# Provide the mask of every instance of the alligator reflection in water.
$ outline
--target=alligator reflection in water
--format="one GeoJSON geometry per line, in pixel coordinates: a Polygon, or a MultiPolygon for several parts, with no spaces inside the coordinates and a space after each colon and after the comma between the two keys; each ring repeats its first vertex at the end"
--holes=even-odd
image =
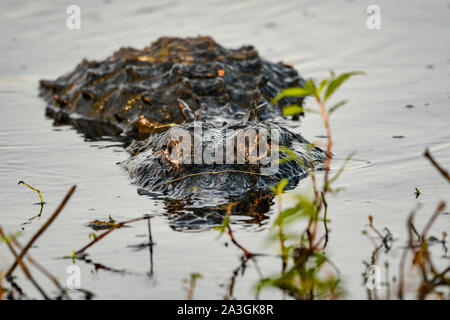
{"type": "Polygon", "coordinates": [[[175,230],[195,229],[207,226],[216,225],[222,223],[223,218],[226,213],[228,205],[235,203],[232,207],[230,214],[234,216],[242,216],[249,217],[243,221],[248,224],[260,224],[266,219],[268,219],[268,213],[273,202],[274,195],[271,193],[255,193],[246,196],[245,198],[237,202],[232,202],[216,206],[206,206],[196,203],[191,200],[166,200],[165,205],[169,218],[171,227],[175,230]]]}
{"type": "MultiPolygon", "coordinates": [[[[318,148],[309,149],[309,143],[301,136],[290,131],[274,122],[275,118],[280,116],[279,107],[272,105],[271,100],[284,88],[303,85],[304,81],[291,66],[281,63],[272,63],[260,58],[257,51],[250,45],[233,50],[222,47],[209,37],[191,38],[162,38],[142,50],[122,48],[104,61],[83,61],[71,72],[53,81],[40,80],[41,94],[48,103],[46,114],[54,119],[56,125],[71,124],[91,139],[106,136],[124,139],[126,144],[132,139],[136,139],[128,149],[133,156],[122,164],[128,171],[134,183],[140,187],[139,193],[164,198],[169,212],[186,213],[171,221],[174,227],[203,224],[219,224],[225,208],[231,202],[240,202],[232,213],[253,216],[259,221],[269,209],[272,198],[270,187],[282,179],[288,179],[291,188],[307,175],[305,166],[320,164],[325,158],[325,153],[318,148]],[[184,129],[193,141],[200,137],[202,151],[215,145],[218,141],[204,134],[199,137],[193,128],[199,120],[207,130],[223,134],[223,142],[238,139],[239,133],[249,129],[272,131],[279,131],[279,140],[277,144],[271,136],[266,142],[267,153],[272,155],[280,146],[293,150],[304,163],[299,163],[294,160],[278,163],[276,172],[268,174],[264,171],[274,163],[249,162],[248,151],[234,153],[233,159],[244,155],[245,163],[215,162],[211,164],[176,163],[166,156],[182,141],[172,139],[171,134],[178,129],[184,129]],[[228,129],[233,129],[235,133],[225,134],[228,129]]],[[[302,98],[285,97],[279,101],[279,106],[302,102],[302,98]]],[[[262,140],[259,135],[252,139],[256,143],[262,140]]],[[[286,156],[280,149],[279,157],[286,156]]]]}

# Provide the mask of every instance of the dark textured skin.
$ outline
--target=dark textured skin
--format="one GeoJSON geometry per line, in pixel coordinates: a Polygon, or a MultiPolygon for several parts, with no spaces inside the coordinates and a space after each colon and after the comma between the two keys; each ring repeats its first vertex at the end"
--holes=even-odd
{"type": "MultiPolygon", "coordinates": [[[[122,48],[104,61],[83,61],[71,72],[51,81],[40,80],[40,93],[48,103],[46,113],[55,120],[55,125],[72,124],[89,138],[108,136],[118,136],[136,140],[128,149],[132,156],[122,164],[128,171],[133,182],[139,186],[139,193],[164,199],[168,213],[175,218],[171,222],[175,228],[203,224],[218,224],[229,206],[233,202],[232,214],[245,214],[257,221],[264,219],[272,204],[273,194],[270,188],[282,179],[289,179],[288,188],[295,186],[307,173],[307,168],[295,161],[281,163],[278,173],[269,176],[259,175],[261,164],[249,164],[175,165],[163,156],[170,144],[168,138],[172,129],[181,128],[189,130],[194,137],[192,120],[202,119],[204,128],[218,131],[230,128],[241,130],[248,128],[280,129],[281,134],[280,145],[292,149],[303,159],[307,167],[311,161],[319,168],[326,155],[320,148],[313,148],[309,156],[306,151],[307,142],[303,137],[277,125],[272,119],[280,115],[280,107],[287,104],[302,103],[302,99],[283,98],[276,107],[269,102],[284,88],[303,85],[303,80],[292,67],[282,63],[271,63],[261,58],[252,46],[246,46],[233,50],[222,47],[209,37],[192,38],[161,38],[144,49],[122,48]],[[216,174],[209,173],[224,170],[228,172],[216,174]],[[251,173],[231,172],[233,169],[251,173]],[[254,108],[264,103],[264,108],[254,108]]],[[[203,139],[203,149],[213,142],[207,139],[203,139]]]]}
{"type": "MultiPolygon", "coordinates": [[[[282,63],[271,63],[261,58],[252,46],[244,46],[235,50],[223,48],[210,37],[199,37],[193,38],[161,38],[144,49],[122,48],[104,61],[93,61],[83,60],[73,71],[53,80],[40,80],[41,94],[48,103],[47,114],[55,119],[55,124],[65,124],[70,123],[89,136],[116,135],[123,133],[128,136],[145,138],[150,133],[161,130],[161,125],[172,123],[180,123],[185,120],[178,106],[177,99],[183,99],[192,109],[202,113],[226,115],[232,117],[241,111],[245,111],[252,101],[256,100],[258,104],[268,102],[284,88],[302,85],[303,80],[292,67],[282,63]]],[[[262,117],[267,119],[273,117],[274,109],[268,107],[262,117]]],[[[280,104],[293,103],[296,99],[283,99],[280,104]]]]}

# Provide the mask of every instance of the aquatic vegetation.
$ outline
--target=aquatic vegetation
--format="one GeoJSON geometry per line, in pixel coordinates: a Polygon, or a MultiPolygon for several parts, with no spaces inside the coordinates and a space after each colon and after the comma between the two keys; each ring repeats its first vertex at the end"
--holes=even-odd
{"type": "MultiPolygon", "coordinates": [[[[388,269],[389,263],[385,263],[385,271],[386,275],[384,283],[378,283],[379,286],[385,285],[386,289],[386,293],[383,299],[392,299],[394,295],[398,299],[404,299],[408,296],[412,296],[416,299],[422,300],[427,299],[450,299],[450,266],[442,268],[435,263],[430,247],[433,242],[437,242],[442,244],[442,248],[445,257],[448,251],[446,244],[446,231],[442,235],[442,241],[434,236],[430,236],[431,229],[439,216],[443,215],[446,203],[442,200],[438,205],[420,233],[413,222],[420,208],[420,204],[410,213],[406,225],[408,237],[401,256],[399,272],[397,276],[391,279],[388,269]],[[395,295],[391,294],[391,289],[396,287],[395,295]],[[446,294],[444,290],[448,291],[446,294]]],[[[365,262],[366,267],[363,276],[363,283],[367,288],[367,293],[368,299],[373,300],[380,299],[376,286],[376,276],[374,266],[378,265],[380,249],[384,247],[384,254],[388,254],[392,248],[393,237],[388,228],[384,228],[384,235],[374,227],[372,216],[369,216],[369,225],[381,241],[381,243],[374,242],[375,248],[371,257],[370,263],[365,262]]],[[[439,165],[427,149],[424,155],[446,180],[450,181],[447,171],[439,165]]]]}
{"type": "Polygon", "coordinates": [[[22,184],[26,186],[32,190],[36,191],[37,192],[40,199],[40,204],[45,204],[45,202],[42,195],[40,190],[28,184],[23,181],[19,181],[18,184],[18,185],[22,184]]]}
{"type": "Polygon", "coordinates": [[[20,253],[13,264],[8,270],[5,275],[6,278],[11,275],[14,270],[17,266],[19,260],[23,258],[23,257],[31,247],[33,244],[43,233],[51,224],[56,218],[62,210],[72,195],[76,188],[74,185],[69,191],[61,203],[52,215],[33,236],[25,246],[20,253]]]}
{"type": "Polygon", "coordinates": [[[59,298],[66,296],[66,292],[55,277],[29,255],[28,251],[36,241],[47,229],[56,218],[62,210],[72,195],[77,186],[73,186],[51,216],[31,238],[23,248],[17,240],[17,233],[15,234],[6,235],[0,225],[0,239],[5,242],[8,248],[15,258],[14,262],[3,276],[12,286],[6,290],[2,285],[2,292],[6,291],[9,299],[15,299],[14,293],[18,294],[22,298],[27,296],[15,281],[12,275],[17,266],[19,266],[27,278],[40,293],[44,299],[48,300],[50,297],[42,287],[36,281],[25,262],[25,258],[37,269],[52,281],[60,292],[59,298]]]}
{"type": "Polygon", "coordinates": [[[399,285],[397,294],[399,299],[403,299],[405,290],[405,279],[404,270],[407,257],[411,254],[411,268],[417,270],[419,275],[420,283],[416,291],[416,298],[421,300],[434,297],[441,298],[450,297],[450,278],[448,274],[450,271],[450,266],[446,267],[445,269],[441,270],[434,264],[431,253],[429,250],[430,238],[428,238],[428,232],[439,215],[442,214],[445,207],[445,202],[440,202],[421,233],[418,233],[414,225],[415,209],[409,216],[407,225],[408,233],[408,244],[402,256],[399,279],[399,285]],[[441,287],[448,290],[447,294],[441,291],[441,287]]]}
{"type": "Polygon", "coordinates": [[[227,211],[221,226],[216,226],[215,229],[220,231],[220,235],[222,235],[226,230],[228,234],[232,243],[242,251],[247,259],[255,256],[255,254],[251,252],[241,245],[235,238],[232,231],[230,224],[230,217],[232,209],[236,204],[237,206],[237,202],[233,202],[235,203],[230,203],[227,207],[227,211]]]}
{"type": "Polygon", "coordinates": [[[89,227],[96,231],[99,230],[110,229],[117,226],[116,220],[112,219],[110,215],[108,219],[109,220],[98,220],[98,219],[88,222],[87,225],[89,227]]]}
{"type": "MultiPolygon", "coordinates": [[[[58,216],[65,206],[77,187],[73,186],[51,216],[30,239],[24,247],[16,239],[22,234],[18,232],[6,234],[0,226],[0,243],[4,242],[14,257],[14,261],[6,273],[0,272],[0,300],[4,297],[11,299],[30,299],[18,283],[17,283],[13,274],[18,265],[28,281],[30,281],[45,300],[54,299],[72,299],[70,293],[77,292],[82,294],[84,299],[91,299],[94,295],[91,291],[80,288],[76,289],[69,289],[61,285],[57,278],[52,274],[36,260],[31,257],[28,251],[36,241],[49,227],[58,216]],[[47,293],[49,292],[37,282],[31,271],[30,264],[45,276],[54,284],[58,291],[58,295],[54,297],[47,293]],[[7,288],[3,283],[5,280],[9,285],[7,288]]],[[[110,216],[108,223],[114,224],[111,228],[104,233],[98,236],[94,236],[92,241],[78,251],[73,251],[72,255],[63,258],[70,258],[75,262],[77,259],[93,265],[97,269],[102,269],[114,272],[125,273],[126,271],[107,267],[88,258],[84,251],[99,241],[112,231],[135,221],[148,220],[149,236],[150,258],[151,266],[149,275],[153,273],[153,244],[150,225],[150,215],[117,223],[110,216]]]]}
{"type": "Polygon", "coordinates": [[[199,279],[203,278],[202,274],[198,273],[191,273],[189,279],[184,279],[183,281],[185,285],[187,285],[188,286],[184,289],[187,291],[187,298],[188,300],[192,300],[193,299],[195,290],[196,284],[199,279]]]}
{"type": "Polygon", "coordinates": [[[438,163],[431,154],[427,148],[424,153],[424,157],[426,157],[431,163],[441,174],[449,183],[450,181],[450,175],[448,171],[438,164],[438,163]]]}
{"type": "Polygon", "coordinates": [[[415,193],[416,199],[422,194],[420,190],[417,188],[415,188],[415,193]]]}
{"type": "Polygon", "coordinates": [[[4,292],[5,292],[5,288],[3,286],[3,273],[0,269],[0,300],[4,299],[3,298],[4,292]]]}
{"type": "MultiPolygon", "coordinates": [[[[341,85],[352,76],[363,74],[362,72],[353,72],[336,75],[332,72],[329,78],[324,79],[317,83],[311,79],[306,82],[304,87],[289,88],[284,90],[271,101],[275,103],[286,97],[313,97],[317,103],[327,135],[326,155],[321,184],[319,182],[315,159],[311,154],[317,147],[313,144],[309,144],[307,148],[308,158],[300,157],[287,147],[279,147],[285,156],[278,161],[282,163],[293,160],[309,171],[312,182],[312,198],[307,194],[297,194],[295,206],[282,210],[282,195],[289,183],[288,179],[283,179],[272,188],[272,192],[278,196],[278,216],[274,221],[272,230],[277,234],[271,238],[279,241],[282,263],[281,273],[268,278],[262,278],[256,286],[257,293],[269,286],[278,288],[296,299],[337,298],[341,296],[344,290],[340,287],[339,272],[333,263],[326,256],[325,249],[328,242],[328,234],[327,219],[328,205],[326,198],[327,194],[335,194],[339,192],[339,188],[332,188],[333,183],[338,179],[352,155],[348,156],[343,166],[338,170],[334,176],[330,177],[330,165],[332,158],[332,149],[333,143],[329,116],[347,102],[341,101],[329,108],[326,107],[326,102],[341,85]],[[284,228],[306,218],[306,229],[299,233],[287,234],[284,228]],[[320,236],[319,223],[324,225],[324,234],[320,236]]],[[[222,226],[218,230],[223,233],[227,230],[231,240],[244,254],[243,263],[261,254],[254,254],[237,242],[230,227],[229,214],[224,219],[222,226]]],[[[298,105],[293,104],[283,107],[283,116],[293,116],[306,112],[315,112],[298,105]]],[[[230,208],[235,204],[231,204],[230,208]]]]}
{"type": "Polygon", "coordinates": [[[146,220],[150,219],[150,216],[145,216],[141,217],[128,220],[115,223],[116,222],[109,222],[109,224],[113,224],[108,226],[108,230],[101,234],[94,237],[93,238],[90,242],[80,249],[75,251],[74,252],[72,256],[76,257],[83,254],[86,250],[105,237],[113,231],[126,225],[137,221],[146,220]]]}
{"type": "MultiPolygon", "coordinates": [[[[273,230],[278,233],[282,262],[281,274],[260,280],[256,288],[258,291],[268,286],[276,287],[296,299],[336,299],[343,295],[339,277],[339,271],[326,255],[325,249],[328,242],[328,211],[327,194],[336,194],[341,189],[331,187],[343,171],[346,163],[353,155],[349,155],[343,167],[337,171],[334,176],[330,177],[330,164],[332,160],[332,148],[333,144],[330,120],[330,115],[344,105],[347,101],[340,101],[327,109],[326,103],[339,87],[352,76],[364,74],[363,72],[351,72],[337,75],[332,72],[330,77],[317,82],[311,79],[306,82],[304,87],[290,88],[283,91],[273,99],[275,103],[284,97],[313,97],[318,107],[327,136],[326,157],[322,175],[318,175],[315,165],[312,160],[306,164],[291,152],[284,150],[290,155],[280,161],[296,160],[310,169],[310,175],[312,183],[312,198],[308,193],[295,194],[296,203],[292,207],[282,210],[282,194],[288,181],[281,181],[272,189],[278,196],[279,206],[278,215],[273,224],[273,230]],[[288,235],[284,228],[302,219],[306,219],[306,227],[302,232],[288,235]],[[319,224],[323,224],[323,234],[320,235],[319,224]]],[[[317,110],[307,109],[299,105],[290,105],[283,108],[283,115],[287,116],[294,115],[304,112],[317,112],[317,110]]],[[[310,145],[310,150],[316,146],[310,145]]]]}
{"type": "Polygon", "coordinates": [[[19,181],[18,184],[18,185],[22,184],[26,186],[32,190],[36,191],[38,194],[40,201],[38,204],[40,205],[40,209],[39,213],[29,218],[28,219],[26,222],[22,223],[22,229],[26,228],[25,227],[25,225],[30,224],[34,219],[39,218],[41,217],[45,203],[42,194],[40,190],[28,184],[23,181],[19,181]]]}

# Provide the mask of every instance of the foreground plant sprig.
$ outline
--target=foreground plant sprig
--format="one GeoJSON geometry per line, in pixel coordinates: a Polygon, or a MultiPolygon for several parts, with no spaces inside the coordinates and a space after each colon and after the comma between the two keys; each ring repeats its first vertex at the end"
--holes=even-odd
{"type": "MultiPolygon", "coordinates": [[[[296,115],[305,112],[312,112],[317,113],[321,116],[327,136],[326,155],[323,167],[324,171],[322,185],[317,181],[316,164],[311,161],[306,165],[310,168],[313,193],[313,200],[308,195],[300,194],[295,195],[297,202],[294,206],[284,210],[281,207],[281,197],[278,198],[279,204],[279,213],[272,226],[278,230],[278,236],[281,249],[282,263],[281,274],[270,278],[262,279],[257,286],[258,291],[267,286],[277,287],[297,299],[313,299],[317,297],[336,298],[343,292],[340,288],[339,272],[332,262],[326,256],[324,250],[328,242],[328,231],[327,222],[328,204],[326,198],[328,193],[337,193],[340,189],[332,189],[330,185],[337,180],[352,155],[347,158],[342,168],[338,170],[334,177],[330,177],[330,166],[332,158],[332,150],[333,144],[332,133],[329,116],[345,104],[345,99],[327,108],[327,102],[340,86],[352,76],[365,74],[359,71],[345,73],[337,75],[332,71],[330,77],[317,82],[311,79],[305,82],[304,87],[290,88],[283,91],[274,98],[272,102],[276,103],[286,97],[310,97],[314,98],[319,110],[308,109],[298,105],[289,105],[283,108],[283,116],[296,115]],[[286,243],[287,238],[285,226],[302,218],[307,218],[307,227],[294,242],[290,244],[286,243]],[[325,234],[319,237],[318,222],[323,222],[325,234]],[[330,272],[325,276],[327,265],[330,272]]],[[[296,157],[288,150],[284,150],[288,157],[279,161],[298,161],[301,165],[305,165],[302,160],[296,157]]],[[[281,181],[273,190],[279,196],[287,185],[287,181],[281,181]]],[[[310,145],[309,152],[316,146],[310,145]]]]}
{"type": "MultiPolygon", "coordinates": [[[[321,191],[316,180],[315,164],[310,162],[311,175],[314,197],[313,206],[309,223],[307,229],[311,247],[315,247],[319,244],[312,241],[316,234],[317,224],[321,212],[327,204],[326,199],[327,192],[337,192],[338,190],[333,190],[329,184],[335,182],[342,172],[344,168],[339,169],[335,176],[330,178],[330,167],[332,156],[332,150],[333,144],[332,133],[329,119],[330,115],[346,103],[346,100],[341,101],[329,108],[326,107],[326,104],[330,98],[343,83],[351,77],[357,75],[363,75],[365,72],[358,71],[337,75],[332,71],[330,77],[317,82],[311,79],[306,82],[303,88],[302,87],[286,89],[276,96],[273,100],[274,104],[284,97],[313,97],[317,103],[327,135],[326,156],[324,167],[323,183],[321,191]]],[[[296,105],[290,105],[283,109],[283,115],[294,115],[307,110],[300,106],[296,105]]],[[[353,155],[353,153],[347,157],[344,167],[353,155]]]]}

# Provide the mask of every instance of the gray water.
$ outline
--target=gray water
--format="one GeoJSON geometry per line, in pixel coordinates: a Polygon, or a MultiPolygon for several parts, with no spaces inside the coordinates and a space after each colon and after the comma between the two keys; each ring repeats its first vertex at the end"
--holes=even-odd
{"type": "MultiPolygon", "coordinates": [[[[389,227],[396,239],[389,260],[395,271],[406,236],[405,220],[419,201],[423,206],[417,218],[418,227],[426,222],[439,201],[448,199],[448,185],[421,154],[427,146],[444,167],[450,168],[450,1],[437,1],[149,1],[119,2],[114,1],[76,1],[81,9],[81,30],[66,29],[66,9],[73,1],[2,1],[0,7],[0,225],[9,232],[20,230],[21,224],[39,211],[37,193],[16,184],[21,179],[39,188],[47,202],[42,217],[25,226],[20,242],[24,243],[48,218],[71,185],[77,184],[77,191],[59,217],[30,250],[30,254],[65,283],[67,267],[72,261],[59,258],[83,246],[92,230],[85,226],[88,221],[112,217],[119,221],[147,214],[156,215],[152,220],[154,273],[150,275],[149,251],[129,247],[146,241],[147,225],[141,222],[115,232],[87,251],[93,261],[124,272],[108,271],[80,261],[82,287],[92,291],[101,299],[178,299],[187,297],[183,282],[193,272],[202,273],[195,292],[195,298],[220,299],[224,297],[233,271],[240,263],[238,249],[229,244],[226,236],[217,239],[218,232],[211,229],[180,232],[170,228],[163,203],[137,194],[125,171],[115,163],[128,157],[122,147],[107,141],[85,141],[84,137],[69,127],[52,127],[52,121],[44,117],[45,103],[38,96],[38,79],[51,79],[73,69],[82,58],[102,60],[122,46],[144,47],[161,36],[181,36],[212,35],[222,46],[231,47],[253,44],[264,59],[291,62],[303,77],[323,78],[331,68],[337,72],[363,70],[369,75],[350,80],[334,97],[335,101],[348,98],[350,103],[332,117],[336,166],[351,152],[357,152],[338,184],[346,189],[330,202],[330,241],[327,253],[340,270],[347,299],[366,298],[365,289],[362,285],[363,260],[369,259],[373,244],[361,232],[367,224],[367,215],[372,214],[378,227],[389,227]],[[366,9],[371,3],[381,7],[382,30],[368,30],[366,9]],[[417,200],[413,194],[416,186],[424,193],[417,200]]],[[[270,219],[261,225],[238,221],[232,221],[236,238],[252,251],[277,253],[277,246],[268,246],[269,231],[277,203],[269,213],[270,219]]],[[[254,298],[254,286],[259,277],[253,264],[249,264],[245,274],[237,277],[234,298],[254,298]]],[[[319,141],[324,132],[319,116],[307,115],[299,128],[308,140],[319,141]]],[[[280,270],[280,259],[265,257],[257,261],[265,277],[280,270]]],[[[432,232],[437,235],[450,230],[449,215],[440,217],[432,232]]],[[[6,269],[13,259],[3,244],[0,248],[0,269],[6,269]]],[[[40,297],[17,270],[18,280],[32,297],[40,297]]],[[[282,298],[280,291],[266,290],[260,298],[282,298]]],[[[309,188],[309,180],[304,180],[292,193],[309,188]]],[[[289,198],[285,197],[282,205],[289,206],[289,198]]]]}

